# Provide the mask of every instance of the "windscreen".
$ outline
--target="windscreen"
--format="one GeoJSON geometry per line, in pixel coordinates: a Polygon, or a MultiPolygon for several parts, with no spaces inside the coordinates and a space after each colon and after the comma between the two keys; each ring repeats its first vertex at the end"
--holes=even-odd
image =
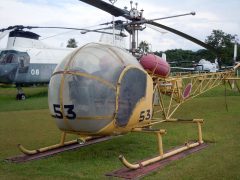
{"type": "Polygon", "coordinates": [[[25,52],[21,52],[13,50],[4,50],[6,51],[1,51],[0,54],[0,64],[6,64],[17,63],[21,63],[21,66],[28,66],[30,61],[30,59],[29,55],[25,52]]]}

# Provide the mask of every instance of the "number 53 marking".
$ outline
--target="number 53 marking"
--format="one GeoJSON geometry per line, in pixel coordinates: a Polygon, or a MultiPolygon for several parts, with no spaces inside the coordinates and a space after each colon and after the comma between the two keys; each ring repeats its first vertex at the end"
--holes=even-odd
{"type": "Polygon", "coordinates": [[[145,110],[140,112],[139,121],[140,122],[144,120],[149,120],[151,117],[151,113],[150,109],[145,110]]]}
{"type": "MultiPolygon", "coordinates": [[[[76,113],[72,110],[74,109],[74,105],[64,105],[64,109],[68,110],[67,111],[67,113],[66,118],[71,119],[75,119],[76,117],[76,113]]],[[[53,104],[53,108],[55,113],[55,117],[61,119],[63,119],[63,114],[60,109],[60,105],[58,104],[53,104]]]]}

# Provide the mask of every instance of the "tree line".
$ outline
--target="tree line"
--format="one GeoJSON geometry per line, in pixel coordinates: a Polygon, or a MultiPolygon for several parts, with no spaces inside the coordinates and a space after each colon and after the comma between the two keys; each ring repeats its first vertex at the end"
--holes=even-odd
{"type": "MultiPolygon", "coordinates": [[[[235,42],[239,47],[239,43],[235,41],[237,41],[237,35],[233,35],[229,34],[226,33],[221,30],[213,30],[210,36],[207,36],[205,42],[213,47],[218,51],[219,55],[218,59],[220,59],[222,64],[227,65],[233,65],[234,47],[235,42]]],[[[208,60],[212,62],[216,59],[216,55],[215,55],[210,51],[206,49],[200,49],[196,51],[188,50],[177,49],[173,49],[162,52],[164,51],[159,51],[153,52],[157,55],[161,56],[162,53],[165,53],[167,56],[167,60],[170,62],[176,62],[187,61],[191,62],[193,61],[197,62],[202,59],[204,59],[208,60]]],[[[240,48],[238,48],[238,50],[237,55],[238,53],[237,61],[239,61],[240,59],[239,57],[240,53],[240,48]]]]}
{"type": "MultiPolygon", "coordinates": [[[[237,41],[237,35],[233,35],[229,34],[226,33],[221,30],[213,30],[211,34],[205,39],[205,43],[209,44],[217,50],[219,55],[218,59],[221,64],[226,65],[233,65],[234,45],[236,42],[238,46],[240,45],[237,41]]],[[[193,62],[193,61],[197,62],[202,59],[204,59],[208,60],[212,62],[217,58],[212,52],[206,49],[200,49],[196,51],[179,49],[170,49],[172,50],[162,51],[158,51],[154,52],[155,54],[161,56],[164,52],[167,56],[167,60],[168,62],[172,62],[181,63],[182,61],[193,62]]],[[[139,52],[144,52],[142,53],[149,52],[150,50],[149,46],[150,44],[146,41],[141,41],[138,48],[139,52]]],[[[73,48],[77,47],[77,43],[75,39],[72,38],[68,40],[68,42],[67,47],[72,48],[73,48]]],[[[239,61],[240,49],[239,47],[237,54],[238,54],[237,61],[239,61]]]]}

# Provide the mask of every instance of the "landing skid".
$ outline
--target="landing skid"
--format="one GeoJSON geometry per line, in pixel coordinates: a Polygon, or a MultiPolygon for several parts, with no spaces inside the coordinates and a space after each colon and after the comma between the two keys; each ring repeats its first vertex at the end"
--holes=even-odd
{"type": "Polygon", "coordinates": [[[23,91],[22,87],[18,85],[16,86],[17,90],[16,100],[25,100],[26,98],[26,96],[24,92],[23,91]]]}
{"type": "MultiPolygon", "coordinates": [[[[158,171],[166,166],[173,161],[181,159],[189,155],[197,152],[209,146],[207,145],[209,144],[203,143],[200,145],[187,150],[171,156],[156,162],[141,168],[135,169],[130,169],[125,167],[105,174],[106,176],[115,177],[126,179],[139,179],[155,171],[158,171]]],[[[165,153],[169,153],[169,154],[175,150],[176,149],[172,149],[168,151],[165,153]]],[[[141,164],[144,160],[141,161],[134,164],[141,164]]],[[[180,149],[184,147],[186,145],[179,147],[176,148],[179,149],[180,149]]]]}
{"type": "Polygon", "coordinates": [[[119,156],[120,161],[122,162],[124,166],[130,169],[138,169],[149,165],[177,154],[193,148],[201,145],[202,144],[203,144],[202,134],[201,125],[203,123],[203,119],[181,120],[183,119],[168,119],[170,120],[165,120],[165,122],[178,123],[196,123],[198,128],[198,141],[193,143],[185,143],[185,146],[182,147],[170,152],[164,153],[162,139],[163,135],[167,134],[166,133],[166,130],[162,129],[155,129],[135,128],[131,131],[136,132],[152,133],[157,135],[158,144],[159,154],[158,156],[138,163],[133,164],[126,160],[126,158],[122,155],[119,156]]]}
{"type": "Polygon", "coordinates": [[[67,151],[71,150],[75,150],[89,145],[94,144],[112,139],[113,138],[115,138],[113,136],[97,137],[96,137],[86,140],[86,142],[81,141],[77,140],[70,141],[66,142],[62,142],[63,138],[65,138],[66,133],[63,133],[62,136],[60,144],[58,144],[43,148],[36,150],[28,150],[21,145],[18,145],[19,149],[25,154],[12,157],[5,159],[7,162],[16,163],[28,162],[29,161],[36,160],[44,158],[51,156],[67,151]]]}

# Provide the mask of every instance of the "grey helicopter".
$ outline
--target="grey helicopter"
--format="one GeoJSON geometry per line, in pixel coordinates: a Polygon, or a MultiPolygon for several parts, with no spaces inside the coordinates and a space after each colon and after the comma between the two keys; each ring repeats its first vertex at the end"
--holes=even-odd
{"type": "MultiPolygon", "coordinates": [[[[1,29],[0,30],[1,33],[0,38],[1,40],[5,35],[9,34],[6,48],[0,51],[0,83],[5,84],[15,84],[17,89],[16,100],[25,100],[26,96],[23,91],[22,86],[26,85],[41,84],[49,83],[50,78],[54,70],[59,62],[68,54],[74,50],[74,48],[57,48],[48,46],[39,39],[40,35],[30,31],[26,31],[22,29],[47,28],[65,29],[76,30],[81,30],[81,34],[84,34],[88,32],[95,32],[110,35],[112,33],[105,31],[84,29],[63,27],[48,27],[30,26],[16,25],[1,29]]],[[[123,34],[118,34],[117,30],[115,35],[120,37],[125,35],[123,34]]],[[[102,38],[104,42],[104,37],[102,38]]]]}

